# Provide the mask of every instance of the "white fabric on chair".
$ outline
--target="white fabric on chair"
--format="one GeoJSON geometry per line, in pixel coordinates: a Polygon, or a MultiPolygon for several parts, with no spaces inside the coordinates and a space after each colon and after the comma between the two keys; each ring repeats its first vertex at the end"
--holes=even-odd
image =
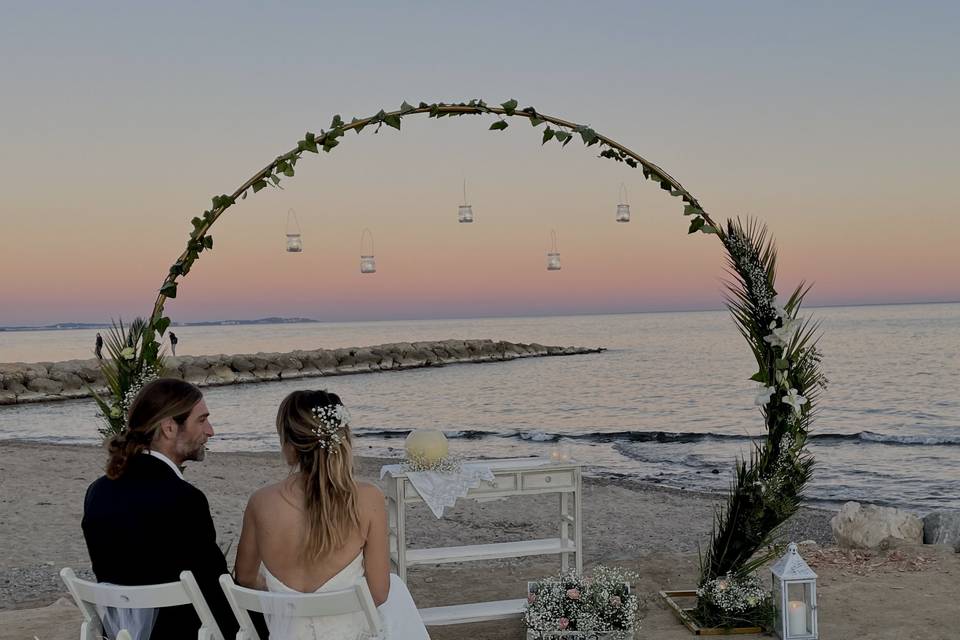
{"type": "Polygon", "coordinates": [[[81,640],[99,640],[104,637],[128,640],[148,640],[156,620],[158,608],[192,605],[201,622],[197,635],[198,640],[224,640],[192,573],[188,571],[181,572],[179,581],[156,585],[142,585],[128,586],[92,582],[78,579],[71,568],[62,568],[60,576],[75,600],[84,618],[80,632],[81,640]]]}
{"type": "MultiPolygon", "coordinates": [[[[158,614],[158,608],[122,608],[107,606],[99,602],[95,602],[96,609],[102,625],[104,633],[107,638],[120,638],[121,631],[126,631],[130,640],[149,640],[158,614]]],[[[114,586],[109,583],[99,583],[104,585],[114,586]]]]}

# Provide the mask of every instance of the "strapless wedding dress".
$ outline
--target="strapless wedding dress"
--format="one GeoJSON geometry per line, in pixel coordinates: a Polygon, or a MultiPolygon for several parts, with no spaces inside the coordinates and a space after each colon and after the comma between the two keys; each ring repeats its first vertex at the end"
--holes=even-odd
{"type": "MultiPolygon", "coordinates": [[[[406,586],[397,575],[391,573],[388,599],[378,609],[381,618],[383,631],[380,636],[370,635],[362,612],[341,615],[310,618],[295,618],[278,614],[265,614],[270,640],[429,640],[429,636],[406,586]]],[[[313,593],[320,593],[349,589],[365,578],[362,551],[354,560],[313,593]]],[[[272,575],[265,565],[261,563],[260,570],[268,591],[278,593],[301,593],[289,587],[272,575]]]]}

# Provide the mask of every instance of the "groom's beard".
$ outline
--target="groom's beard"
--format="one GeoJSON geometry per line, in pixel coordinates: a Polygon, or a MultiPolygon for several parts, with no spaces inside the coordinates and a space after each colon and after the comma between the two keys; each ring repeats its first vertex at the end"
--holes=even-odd
{"type": "Polygon", "coordinates": [[[184,457],[184,461],[203,461],[205,457],[206,448],[204,443],[194,450],[187,453],[184,457]]]}
{"type": "Polygon", "coordinates": [[[178,452],[183,462],[192,461],[204,461],[206,450],[206,438],[201,442],[182,442],[177,445],[178,452]]]}

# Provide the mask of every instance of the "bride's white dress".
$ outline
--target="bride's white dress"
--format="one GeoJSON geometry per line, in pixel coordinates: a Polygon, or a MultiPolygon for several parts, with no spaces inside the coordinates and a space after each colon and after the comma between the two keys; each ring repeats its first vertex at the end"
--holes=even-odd
{"type": "MultiPolygon", "coordinates": [[[[383,633],[378,637],[369,635],[363,613],[357,612],[350,614],[312,618],[294,618],[277,614],[265,616],[271,640],[366,640],[371,637],[380,640],[430,640],[407,586],[395,574],[391,574],[388,599],[378,609],[382,622],[383,633]]],[[[362,551],[354,560],[314,592],[319,593],[348,589],[365,579],[362,551]]],[[[261,563],[260,570],[268,591],[279,593],[301,593],[290,588],[271,574],[265,565],[261,563]]]]}

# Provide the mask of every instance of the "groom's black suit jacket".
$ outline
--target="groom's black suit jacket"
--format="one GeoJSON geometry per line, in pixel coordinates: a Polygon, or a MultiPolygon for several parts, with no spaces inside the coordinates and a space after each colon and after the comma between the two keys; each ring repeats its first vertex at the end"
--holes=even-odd
{"type": "MultiPolygon", "coordinates": [[[[238,625],[218,582],[219,576],[227,572],[226,561],[216,542],[216,534],[206,497],[200,490],[177,476],[173,469],[162,460],[142,453],[132,457],[123,475],[115,481],[103,476],[92,483],[86,494],[82,527],[97,581],[125,585],[145,585],[178,581],[182,570],[191,570],[225,638],[234,638],[238,625]]],[[[195,637],[200,622],[191,606],[160,609],[150,640],[182,640],[195,637]]]]}

